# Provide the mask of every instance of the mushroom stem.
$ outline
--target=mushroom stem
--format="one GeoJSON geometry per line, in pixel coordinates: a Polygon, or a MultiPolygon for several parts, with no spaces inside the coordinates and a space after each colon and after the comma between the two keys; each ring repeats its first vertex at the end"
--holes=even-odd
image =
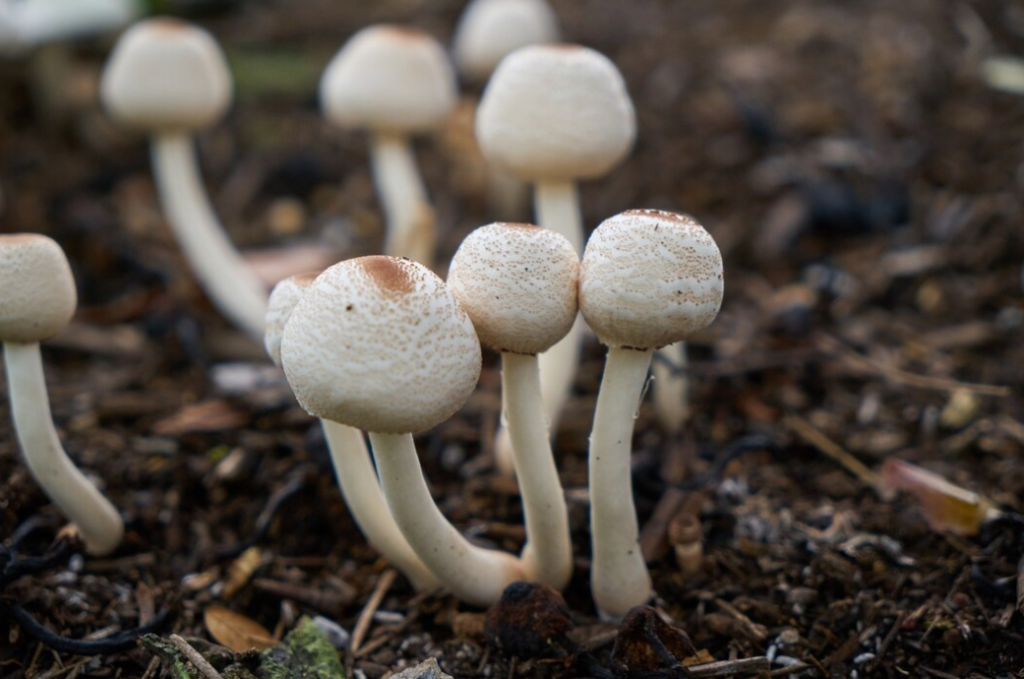
{"type": "Polygon", "coordinates": [[[654,378],[653,399],[656,414],[661,425],[666,433],[673,435],[681,431],[689,415],[688,384],[687,375],[681,371],[687,365],[687,351],[686,342],[679,342],[660,348],[657,353],[666,360],[654,362],[652,368],[654,378]]]}
{"type": "Polygon", "coordinates": [[[399,134],[378,132],[371,134],[370,149],[374,177],[388,222],[385,249],[386,255],[406,257],[429,267],[433,265],[434,250],[436,242],[436,229],[433,209],[428,201],[425,187],[418,171],[414,154],[408,138],[399,134]]]}
{"type": "Polygon", "coordinates": [[[540,395],[538,360],[536,356],[502,352],[502,385],[505,416],[515,458],[515,467],[522,496],[527,540],[522,553],[523,570],[529,580],[543,583],[561,591],[569,582],[573,571],[572,552],[566,502],[552,452],[540,395]]]}
{"type": "Polygon", "coordinates": [[[397,526],[387,505],[367,446],[360,430],[328,420],[321,421],[338,483],[345,501],[353,518],[369,542],[390,562],[404,573],[418,591],[427,591],[439,587],[439,583],[415,553],[397,526]]]}
{"type": "Polygon", "coordinates": [[[370,432],[370,438],[384,494],[396,522],[414,550],[443,585],[456,597],[472,605],[487,606],[498,601],[505,587],[516,581],[525,579],[521,561],[508,553],[472,546],[442,514],[432,498],[422,471],[411,434],[387,434],[370,432]]]}
{"type": "Polygon", "coordinates": [[[565,237],[581,256],[584,248],[584,236],[576,182],[542,182],[535,185],[534,206],[538,225],[542,227],[556,232],[565,237]]]}
{"type": "Polygon", "coordinates": [[[638,523],[632,493],[630,459],[634,422],[647,378],[652,352],[648,350],[609,348],[595,413],[589,453],[589,483],[591,499],[591,529],[593,546],[592,591],[601,616],[608,619],[620,619],[630,608],[646,603],[652,592],[651,579],[640,549],[638,523]]]}
{"type": "Polygon", "coordinates": [[[64,451],[53,424],[43,370],[39,343],[5,342],[4,347],[4,358],[13,423],[26,463],[34,478],[59,508],[77,527],[90,554],[105,555],[116,549],[123,535],[123,522],[116,509],[76,467],[64,451]]]}
{"type": "Polygon", "coordinates": [[[182,248],[202,286],[218,309],[237,325],[258,338],[263,336],[267,294],[262,283],[247,266],[228,238],[214,212],[199,178],[190,135],[183,133],[164,133],[156,136],[152,143],[152,156],[155,174],[164,210],[182,248]]]}

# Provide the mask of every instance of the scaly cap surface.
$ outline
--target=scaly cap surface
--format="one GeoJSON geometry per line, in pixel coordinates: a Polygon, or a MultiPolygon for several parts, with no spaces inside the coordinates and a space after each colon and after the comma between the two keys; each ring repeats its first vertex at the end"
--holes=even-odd
{"type": "Polygon", "coordinates": [[[465,8],[459,20],[453,41],[453,58],[459,70],[465,77],[478,81],[486,80],[504,57],[518,49],[529,45],[550,43],[558,40],[558,28],[556,16],[546,0],[473,0],[465,8]]]}
{"type": "Polygon", "coordinates": [[[69,264],[61,247],[50,238],[37,234],[0,235],[0,341],[9,342],[32,343],[48,339],[65,328],[73,316],[77,302],[77,293],[69,264]]]}
{"type": "Polygon", "coordinates": [[[231,79],[223,52],[215,40],[207,31],[176,19],[159,17],[140,22],[127,31],[120,39],[104,70],[100,90],[101,98],[108,112],[122,123],[148,131],[171,130],[191,131],[208,127],[222,118],[231,102],[232,90],[231,79]]]}
{"type": "Polygon", "coordinates": [[[477,383],[481,367],[481,348],[473,325],[441,279],[424,266],[408,260],[380,255],[344,261],[325,270],[308,289],[285,326],[280,352],[285,373],[301,406],[313,415],[372,432],[397,434],[424,431],[446,420],[465,403],[477,383]]]}
{"type": "Polygon", "coordinates": [[[495,350],[526,354],[536,354],[546,351],[570,331],[577,313],[577,285],[579,262],[575,249],[564,237],[552,231],[527,224],[495,223],[475,229],[461,244],[451,263],[448,278],[449,289],[472,319],[482,344],[495,350]]]}
{"type": "Polygon", "coordinates": [[[281,339],[286,325],[294,309],[312,283],[321,272],[316,271],[293,275],[278,282],[271,292],[268,301],[265,320],[264,341],[266,351],[275,365],[281,366],[280,351],[281,339]]]}
{"type": "Polygon", "coordinates": [[[633,147],[636,133],[635,113],[621,74],[608,58],[591,49],[573,45],[540,45],[521,48],[500,62],[485,91],[477,115],[476,130],[481,149],[488,160],[527,181],[567,181],[598,177],[607,173],[625,157],[633,147]]]}
{"type": "Polygon", "coordinates": [[[442,125],[454,106],[456,98],[455,74],[441,45],[429,35],[414,29],[391,25],[378,25],[366,28],[355,34],[342,48],[325,69],[320,85],[321,104],[327,119],[344,128],[360,128],[404,134],[428,131],[442,125]]]}
{"type": "Polygon", "coordinates": [[[585,319],[604,345],[615,348],[654,349],[687,339],[714,321],[720,307],[724,289],[722,257],[716,243],[707,231],[689,217],[655,210],[630,210],[606,220],[593,232],[586,247],[580,270],[579,305],[585,319]]]}

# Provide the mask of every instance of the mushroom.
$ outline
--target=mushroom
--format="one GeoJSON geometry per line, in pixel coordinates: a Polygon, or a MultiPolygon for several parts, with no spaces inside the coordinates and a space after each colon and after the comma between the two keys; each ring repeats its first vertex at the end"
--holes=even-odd
{"type": "MultiPolygon", "coordinates": [[[[526,46],[502,60],[486,88],[478,112],[476,128],[482,151],[490,162],[535,185],[534,201],[537,223],[566,237],[578,252],[582,252],[584,238],[576,182],[605,175],[621,161],[633,147],[636,130],[634,109],[621,75],[611,60],[591,49],[573,45],[526,46]]],[[[583,326],[577,324],[573,331],[540,358],[542,396],[549,423],[554,430],[576,372],[583,326]]],[[[503,435],[498,437],[498,464],[508,470],[509,446],[503,435]]]]}
{"type": "Polygon", "coordinates": [[[370,133],[370,152],[375,183],[380,194],[388,224],[385,251],[388,255],[407,257],[430,266],[436,241],[436,228],[433,210],[417,168],[409,136],[434,130],[443,124],[455,104],[456,94],[455,76],[441,45],[429,35],[414,29],[391,25],[376,25],[361,30],[346,43],[325,69],[320,86],[321,103],[325,116],[333,123],[344,129],[367,129],[370,133]]]}
{"type": "MultiPolygon", "coordinates": [[[[323,418],[321,422],[341,493],[353,518],[369,542],[389,561],[405,574],[417,590],[424,591],[438,587],[439,583],[413,551],[395,523],[382,492],[374,466],[361,431],[323,418]]],[[[266,319],[265,344],[267,352],[275,364],[280,366],[280,345],[284,329],[295,307],[320,272],[310,272],[289,277],[279,282],[270,294],[266,319]]]]}
{"type": "Polygon", "coordinates": [[[368,431],[383,491],[396,523],[418,556],[445,587],[460,599],[477,606],[496,602],[507,585],[524,578],[521,563],[513,555],[472,545],[446,520],[433,500],[419,464],[412,433],[427,430],[446,420],[470,397],[481,370],[481,347],[472,323],[441,279],[423,265],[402,258],[371,256],[344,261],[327,269],[315,280],[295,308],[282,336],[281,358],[285,374],[301,406],[312,415],[368,431]]]}
{"type": "Polygon", "coordinates": [[[723,297],[723,269],[721,255],[712,237],[697,222],[677,214],[652,210],[631,210],[604,221],[591,235],[580,267],[579,302],[583,317],[608,350],[590,441],[589,474],[593,552],[592,569],[592,591],[600,613],[607,618],[619,618],[632,607],[645,603],[651,593],[651,580],[638,543],[638,528],[630,481],[630,457],[633,426],[654,349],[687,339],[714,321],[723,297]]]}
{"type": "Polygon", "coordinates": [[[245,263],[228,238],[204,192],[196,164],[191,135],[222,118],[231,102],[231,82],[224,55],[212,36],[205,30],[171,18],[156,18],[137,23],[121,37],[106,66],[101,82],[101,97],[109,113],[120,122],[150,133],[154,172],[165,212],[186,256],[207,294],[224,315],[255,337],[262,338],[267,295],[265,287],[245,263]]]}
{"type": "Polygon", "coordinates": [[[653,384],[653,398],[655,411],[659,424],[668,435],[673,436],[679,433],[689,416],[688,382],[685,370],[687,363],[687,348],[685,342],[677,342],[658,349],[660,360],[654,361],[652,366],[653,384]]]}
{"type": "Polygon", "coordinates": [[[75,466],[64,450],[53,424],[44,376],[39,343],[64,329],[74,314],[77,298],[74,282],[68,262],[60,246],[50,238],[35,234],[0,235],[0,339],[4,347],[4,359],[14,428],[29,470],[48,496],[77,527],[89,552],[98,555],[110,553],[118,546],[123,535],[123,522],[116,509],[75,466]]]}
{"type": "Polygon", "coordinates": [[[571,244],[560,234],[528,224],[495,223],[475,229],[463,242],[451,262],[448,278],[449,289],[471,318],[482,344],[501,353],[502,369],[503,409],[515,457],[515,468],[522,493],[527,542],[521,555],[526,578],[563,590],[572,576],[572,552],[565,498],[554,461],[541,398],[537,354],[547,350],[571,330],[578,312],[577,289],[579,258],[571,244]]]}

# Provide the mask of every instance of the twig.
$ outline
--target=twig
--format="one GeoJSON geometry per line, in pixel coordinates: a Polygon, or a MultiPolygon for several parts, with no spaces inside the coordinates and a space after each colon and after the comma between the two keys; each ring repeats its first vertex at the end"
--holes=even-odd
{"type": "Polygon", "coordinates": [[[369,600],[360,614],[351,638],[350,653],[354,658],[358,653],[361,645],[369,629],[373,616],[387,592],[395,580],[397,575],[395,570],[389,569],[381,575],[369,600]]]}
{"type": "Polygon", "coordinates": [[[902,626],[907,616],[907,611],[904,610],[899,612],[891,628],[884,639],[876,656],[872,663],[872,670],[877,669],[902,626]]]}
{"type": "Polygon", "coordinates": [[[52,632],[37,621],[24,609],[14,603],[0,601],[0,618],[8,617],[13,620],[27,633],[49,648],[62,653],[93,656],[126,650],[135,646],[138,638],[161,627],[168,617],[169,611],[162,611],[149,625],[117,633],[102,639],[89,641],[69,639],[52,632]]]}
{"type": "Polygon", "coordinates": [[[758,656],[749,658],[721,661],[688,666],[684,668],[688,673],[690,677],[698,678],[711,677],[724,677],[736,674],[759,674],[767,672],[770,668],[770,663],[766,656],[758,656]]]}
{"type": "Polygon", "coordinates": [[[196,668],[202,675],[208,679],[223,679],[222,675],[194,648],[181,637],[176,634],[171,634],[169,639],[196,668]]]}
{"type": "Polygon", "coordinates": [[[795,415],[784,418],[783,425],[807,443],[839,464],[869,487],[877,488],[880,481],[879,475],[873,471],[801,417],[795,415]]]}

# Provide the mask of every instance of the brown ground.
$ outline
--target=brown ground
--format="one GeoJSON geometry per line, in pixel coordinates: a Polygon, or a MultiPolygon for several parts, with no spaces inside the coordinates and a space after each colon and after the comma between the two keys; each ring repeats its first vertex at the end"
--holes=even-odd
{"type": "MultiPolygon", "coordinates": [[[[1018,512],[1024,487],[1022,303],[1024,98],[990,89],[977,74],[983,58],[1024,50],[1024,11],[1018,3],[863,0],[636,0],[626,3],[555,0],[568,39],[603,50],[622,68],[639,111],[640,138],[628,163],[582,191],[587,225],[631,206],[688,210],[711,230],[726,256],[727,296],[720,319],[692,347],[693,418],[681,437],[665,437],[646,406],[637,422],[635,481],[660,606],[715,658],[786,655],[834,676],[1007,676],[1024,668],[1024,627],[1016,589],[1021,533],[1013,524],[987,525],[978,537],[945,537],[930,530],[912,497],[887,501],[808,443],[810,426],[874,469],[891,455],[923,465],[1018,512]],[[684,579],[650,518],[681,504],[700,518],[708,552],[698,576],[684,579]],[[746,433],[768,435],[779,449],[743,454],[695,492],[666,492],[671,483],[693,477],[746,433]],[[975,389],[965,383],[1005,385],[1009,390],[975,389]]],[[[135,626],[163,608],[173,609],[168,631],[204,637],[203,616],[239,550],[256,540],[259,579],[289,583],[320,597],[319,610],[350,629],[386,567],[364,543],[340,501],[317,427],[299,410],[256,346],[236,333],[205,302],[161,221],[142,143],[118,131],[95,109],[89,68],[66,81],[73,112],[46,122],[30,93],[25,61],[0,65],[0,178],[5,196],[0,231],[43,231],[64,243],[82,296],[76,326],[45,348],[54,414],[71,456],[99,479],[128,522],[125,544],[109,559],[78,558],[12,584],[5,593],[54,630],[74,638],[135,626]],[[254,533],[269,499],[290,483],[301,491],[285,498],[264,536],[254,533]]],[[[245,3],[200,18],[230,49],[240,99],[228,121],[201,137],[203,167],[220,213],[240,246],[263,246],[327,234],[354,255],[377,249],[380,225],[361,136],[333,132],[321,122],[313,95],[318,72],[344,38],[361,26],[383,19],[416,23],[447,41],[461,2],[245,3]],[[290,199],[301,200],[301,234],[288,236],[290,199]]],[[[476,396],[455,419],[420,440],[423,460],[445,514],[480,540],[517,550],[523,537],[518,501],[506,483],[492,477],[488,455],[500,403],[493,357],[476,396]]],[[[369,629],[370,652],[345,660],[372,678],[433,654],[455,676],[571,676],[560,664],[511,663],[479,639],[456,636],[451,598],[417,599],[399,577],[380,604],[386,615],[369,629]]],[[[571,503],[578,568],[566,599],[581,625],[595,622],[588,586],[584,451],[603,352],[592,340],[558,442],[559,461],[571,503]]],[[[51,653],[15,626],[0,621],[0,677],[46,676],[139,677],[151,660],[142,650],[85,659],[51,653]]],[[[42,522],[21,549],[40,555],[54,537],[61,519],[26,473],[4,408],[0,418],[0,538],[29,520],[42,522]]],[[[421,144],[421,159],[452,252],[468,229],[491,220],[473,174],[451,170],[463,138],[421,144]]],[[[225,604],[279,633],[317,607],[248,583],[225,604]]],[[[88,44],[75,51],[92,68],[109,46],[88,44]]]]}

